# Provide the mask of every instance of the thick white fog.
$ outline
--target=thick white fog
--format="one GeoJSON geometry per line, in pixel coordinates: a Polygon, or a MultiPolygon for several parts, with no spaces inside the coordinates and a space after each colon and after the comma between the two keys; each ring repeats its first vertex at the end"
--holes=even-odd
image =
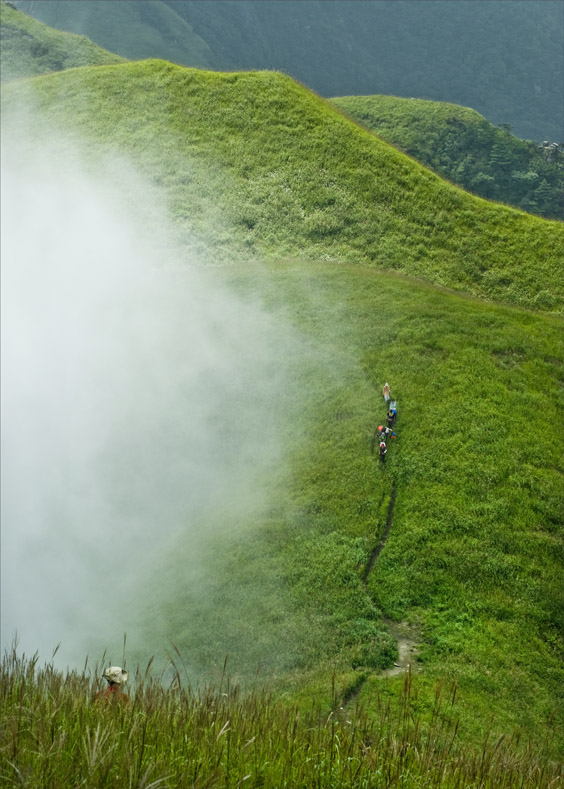
{"type": "MultiPolygon", "coordinates": [[[[258,306],[226,291],[217,276],[176,246],[158,195],[120,159],[104,162],[93,173],[69,144],[30,146],[4,128],[2,143],[2,326],[2,456],[1,498],[2,506],[2,647],[8,647],[17,631],[21,650],[49,659],[53,646],[62,641],[59,660],[80,663],[85,643],[107,646],[106,640],[130,629],[136,606],[129,598],[131,580],[139,581],[161,549],[182,530],[187,535],[204,512],[224,506],[244,512],[259,505],[260,474],[281,459],[276,420],[289,341],[287,333],[258,306]]],[[[198,553],[198,535],[194,534],[194,563],[198,553]]]]}

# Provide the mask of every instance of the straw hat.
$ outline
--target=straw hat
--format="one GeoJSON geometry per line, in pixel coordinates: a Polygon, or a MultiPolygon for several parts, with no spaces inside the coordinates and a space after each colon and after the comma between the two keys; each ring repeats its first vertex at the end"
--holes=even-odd
{"type": "Polygon", "coordinates": [[[106,669],[103,675],[106,680],[111,684],[121,684],[127,682],[128,677],[128,673],[119,666],[113,666],[106,669]]]}

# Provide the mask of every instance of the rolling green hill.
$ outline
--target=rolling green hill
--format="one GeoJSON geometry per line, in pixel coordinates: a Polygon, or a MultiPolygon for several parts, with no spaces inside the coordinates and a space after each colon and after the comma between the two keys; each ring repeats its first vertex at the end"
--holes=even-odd
{"type": "Polygon", "coordinates": [[[448,180],[477,195],[502,202],[548,218],[564,219],[564,150],[554,145],[544,147],[514,137],[508,130],[495,127],[473,110],[450,104],[385,96],[349,96],[330,100],[337,106],[388,142],[395,145],[448,180]]]}
{"type": "Polygon", "coordinates": [[[444,2],[399,0],[304,0],[270,0],[266,3],[255,0],[169,0],[48,0],[14,0],[18,8],[59,29],[84,34],[103,47],[132,59],[161,58],[189,66],[219,70],[269,69],[282,70],[324,96],[385,94],[451,102],[472,107],[496,124],[510,123],[521,138],[562,142],[564,126],[562,101],[564,66],[563,56],[564,10],[559,0],[521,0],[517,3],[494,0],[444,2]]]}
{"type": "Polygon", "coordinates": [[[413,647],[414,710],[427,725],[442,718],[433,703],[438,683],[457,683],[461,742],[473,748],[487,737],[517,731],[545,760],[561,761],[562,615],[563,347],[561,311],[563,226],[464,193],[366,131],[289,77],[274,72],[217,74],[149,61],[68,71],[3,86],[3,122],[35,136],[35,144],[59,135],[62,157],[70,135],[92,167],[109,152],[124,155],[156,185],[173,216],[179,240],[196,247],[207,262],[229,264],[210,268],[210,277],[287,321],[303,341],[280,401],[294,398],[302,405],[287,429],[284,461],[266,483],[266,503],[242,525],[236,507],[204,514],[197,525],[203,535],[214,518],[222,523],[221,538],[201,550],[206,586],[186,573],[190,547],[180,539],[139,581],[136,656],[144,660],[171,640],[186,661],[189,678],[220,675],[227,652],[234,678],[244,681],[256,670],[304,711],[315,696],[326,714],[339,705],[348,713],[361,700],[371,714],[404,686],[406,662],[396,642],[413,647]],[[399,403],[397,434],[384,465],[373,455],[374,430],[385,414],[379,391],[387,379],[399,403]],[[37,125],[17,113],[29,103],[36,109],[37,125]],[[404,671],[386,675],[396,661],[404,671]]]}
{"type": "Polygon", "coordinates": [[[90,140],[94,150],[115,147],[127,153],[155,182],[166,188],[170,209],[180,227],[206,242],[216,259],[247,255],[274,256],[308,255],[317,260],[327,259],[366,262],[488,299],[546,310],[560,310],[563,302],[562,287],[564,226],[478,199],[449,184],[344,117],[330,105],[284,75],[267,72],[223,74],[190,70],[154,60],[114,67],[85,69],[43,77],[28,84],[7,85],[3,99],[7,110],[32,99],[50,122],[58,123],[90,140]]]}
{"type": "Polygon", "coordinates": [[[125,60],[121,57],[103,49],[84,36],[61,32],[53,29],[16,10],[6,3],[0,2],[0,21],[2,38],[0,52],[0,68],[1,80],[6,81],[82,66],[116,64],[125,60]]]}

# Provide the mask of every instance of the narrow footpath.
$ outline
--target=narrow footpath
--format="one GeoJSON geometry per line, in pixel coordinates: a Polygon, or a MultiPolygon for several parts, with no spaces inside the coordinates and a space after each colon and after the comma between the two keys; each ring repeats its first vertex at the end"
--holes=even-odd
{"type": "MultiPolygon", "coordinates": [[[[406,622],[396,622],[387,618],[383,618],[384,623],[396,639],[398,648],[398,657],[392,668],[378,672],[377,676],[393,676],[413,671],[413,663],[417,658],[419,634],[416,628],[406,622]]],[[[392,478],[390,498],[385,524],[379,540],[371,552],[361,577],[365,588],[371,572],[388,539],[392,526],[397,494],[397,489],[394,481],[392,478]]],[[[359,675],[357,680],[345,690],[337,706],[341,711],[356,698],[369,677],[376,675],[372,672],[359,675]]],[[[374,456],[377,444],[378,428],[374,434],[371,444],[371,452],[374,456]]]]}

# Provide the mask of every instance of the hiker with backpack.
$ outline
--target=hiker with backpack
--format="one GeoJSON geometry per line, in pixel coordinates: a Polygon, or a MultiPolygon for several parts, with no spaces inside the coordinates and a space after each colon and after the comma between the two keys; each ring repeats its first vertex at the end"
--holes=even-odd
{"type": "Polygon", "coordinates": [[[387,451],[386,443],[382,440],[379,445],[379,456],[382,463],[386,462],[385,461],[385,458],[387,451]]]}

